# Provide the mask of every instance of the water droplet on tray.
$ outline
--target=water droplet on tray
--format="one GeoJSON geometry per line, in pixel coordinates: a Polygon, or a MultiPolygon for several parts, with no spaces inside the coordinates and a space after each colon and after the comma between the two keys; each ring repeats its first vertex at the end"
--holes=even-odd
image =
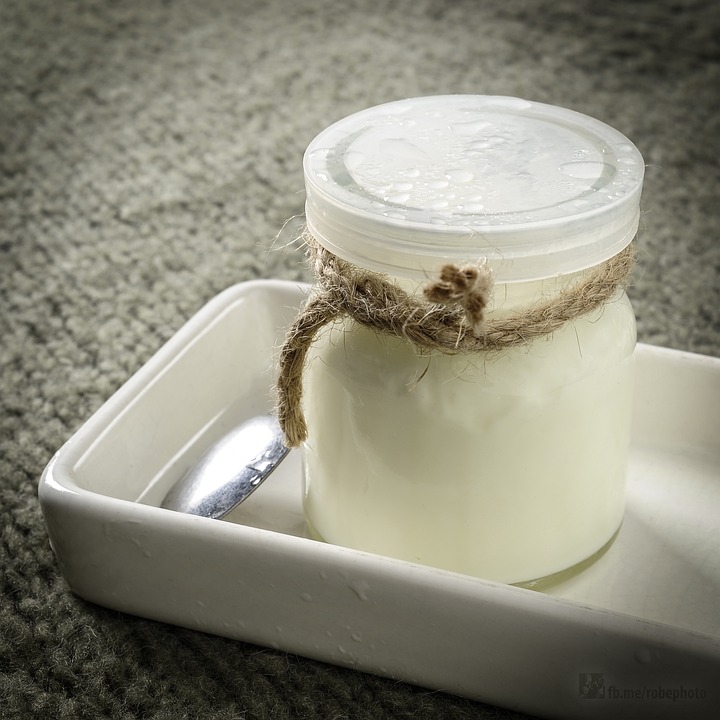
{"type": "Polygon", "coordinates": [[[368,598],[368,591],[370,588],[369,584],[365,580],[361,580],[350,583],[350,588],[361,601],[366,601],[368,598]]]}
{"type": "Polygon", "coordinates": [[[636,661],[640,664],[648,664],[652,662],[653,658],[652,652],[646,648],[640,648],[634,653],[634,657],[636,661]]]}

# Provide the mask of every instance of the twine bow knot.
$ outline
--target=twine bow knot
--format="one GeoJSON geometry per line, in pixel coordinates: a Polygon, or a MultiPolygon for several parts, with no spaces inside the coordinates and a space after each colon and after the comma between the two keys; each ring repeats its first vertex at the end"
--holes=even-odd
{"type": "Polygon", "coordinates": [[[458,266],[454,264],[447,264],[442,267],[439,280],[427,284],[423,290],[423,294],[428,301],[447,306],[457,305],[463,308],[466,321],[470,326],[476,336],[480,336],[482,331],[484,311],[489,301],[493,285],[492,274],[485,260],[480,264],[458,266]]]}

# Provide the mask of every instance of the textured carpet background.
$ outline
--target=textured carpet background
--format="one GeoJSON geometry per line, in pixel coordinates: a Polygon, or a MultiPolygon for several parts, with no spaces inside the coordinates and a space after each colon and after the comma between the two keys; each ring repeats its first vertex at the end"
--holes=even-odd
{"type": "Polygon", "coordinates": [[[104,3],[97,0],[4,0],[0,5],[0,542],[0,718],[440,718],[516,718],[513,713],[268,650],[129,617],[90,605],[69,594],[49,548],[35,492],[40,472],[58,447],[205,302],[228,285],[255,277],[305,278],[305,270],[294,251],[270,251],[271,241],[287,218],[303,211],[301,153],[314,135],[335,119],[367,106],[407,96],[458,92],[515,95],[584,111],[620,129],[638,145],[647,162],[640,268],[630,292],[638,314],[640,341],[720,356],[720,170],[720,5],[712,1],[430,0],[256,2],[224,0],[104,3]]]}

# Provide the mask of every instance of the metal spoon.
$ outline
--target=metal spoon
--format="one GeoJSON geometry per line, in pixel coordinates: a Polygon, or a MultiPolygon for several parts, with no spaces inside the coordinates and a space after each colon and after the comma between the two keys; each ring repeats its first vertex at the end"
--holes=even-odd
{"type": "Polygon", "coordinates": [[[283,434],[276,419],[271,416],[257,416],[245,421],[208,448],[194,465],[190,467],[170,490],[162,502],[161,507],[181,512],[218,519],[224,517],[251,494],[273,471],[290,451],[283,443],[283,434]]]}

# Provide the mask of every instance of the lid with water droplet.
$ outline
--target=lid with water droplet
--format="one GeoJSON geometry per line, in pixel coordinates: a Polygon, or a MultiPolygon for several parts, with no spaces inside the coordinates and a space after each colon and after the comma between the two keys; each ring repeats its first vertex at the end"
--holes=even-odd
{"type": "Polygon", "coordinates": [[[445,263],[487,258],[499,282],[529,281],[574,272],[603,262],[627,246],[637,231],[644,164],[639,151],[625,136],[604,123],[574,111],[509,97],[454,95],[401,100],[361,111],[330,126],[314,139],[305,153],[306,217],[309,231],[330,251],[360,266],[402,277],[422,279],[434,273],[445,263]]]}

